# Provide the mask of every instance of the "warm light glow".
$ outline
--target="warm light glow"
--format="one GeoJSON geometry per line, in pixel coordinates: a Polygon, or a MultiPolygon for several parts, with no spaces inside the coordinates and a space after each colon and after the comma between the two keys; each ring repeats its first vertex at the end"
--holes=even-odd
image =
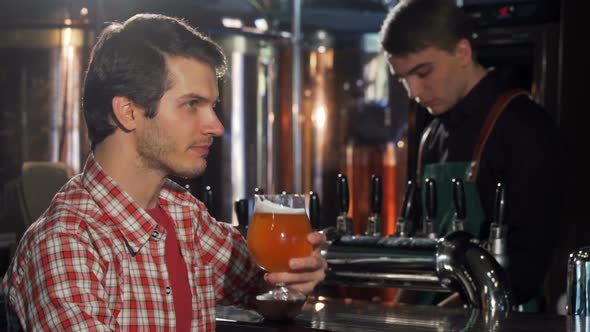
{"type": "Polygon", "coordinates": [[[224,27],[230,28],[234,28],[239,29],[243,27],[243,24],[241,20],[239,19],[233,18],[229,18],[225,17],[223,18],[222,19],[222,23],[224,27]]]}
{"type": "Polygon", "coordinates": [[[317,50],[318,50],[319,53],[324,53],[326,51],[326,47],[324,46],[319,46],[317,50]]]}
{"type": "Polygon", "coordinates": [[[74,51],[75,53],[74,47],[70,45],[69,47],[68,45],[67,52],[67,56],[69,61],[72,61],[74,58],[74,51]]]}
{"type": "Polygon", "coordinates": [[[401,149],[403,149],[405,146],[405,142],[400,140],[400,141],[397,142],[397,147],[401,149]]]}
{"type": "Polygon", "coordinates": [[[261,18],[257,19],[256,19],[254,23],[255,23],[256,28],[263,31],[267,31],[268,29],[268,24],[266,20],[267,19],[261,18]]]}
{"type": "Polygon", "coordinates": [[[324,106],[318,106],[314,111],[313,117],[313,121],[318,129],[322,129],[325,128],[327,119],[326,110],[324,106]]]}
{"type": "Polygon", "coordinates": [[[64,22],[64,24],[69,26],[70,25],[72,24],[72,20],[70,19],[65,19],[64,22]]]}
{"type": "Polygon", "coordinates": [[[86,16],[88,13],[88,9],[86,7],[82,7],[84,8],[81,8],[80,13],[81,16],[86,16]]]}
{"type": "Polygon", "coordinates": [[[270,125],[273,125],[275,120],[275,117],[274,112],[272,112],[268,114],[268,120],[270,125]]]}
{"type": "Polygon", "coordinates": [[[62,46],[65,47],[70,46],[72,41],[72,29],[70,28],[66,28],[63,30],[62,39],[62,46]]]}
{"type": "Polygon", "coordinates": [[[318,296],[318,301],[323,301],[327,299],[323,296],[318,296]]]}
{"type": "Polygon", "coordinates": [[[325,306],[325,305],[326,304],[322,303],[319,302],[315,304],[315,311],[318,312],[322,310],[325,306]]]}

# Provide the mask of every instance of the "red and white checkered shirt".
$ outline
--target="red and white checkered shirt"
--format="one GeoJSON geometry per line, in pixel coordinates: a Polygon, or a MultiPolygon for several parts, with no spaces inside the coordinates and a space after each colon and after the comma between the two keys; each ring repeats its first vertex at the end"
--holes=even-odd
{"type": "MultiPolygon", "coordinates": [[[[1,290],[10,307],[16,314],[23,328],[30,331],[105,331],[169,331],[175,329],[174,305],[165,260],[165,229],[156,222],[142,209],[106,174],[91,155],[87,161],[83,173],[75,177],[56,194],[48,210],[28,230],[21,240],[14,259],[1,285],[1,290]]],[[[243,236],[229,224],[218,222],[208,214],[204,205],[171,180],[161,190],[159,203],[175,221],[179,245],[187,267],[192,295],[193,318],[191,331],[209,331],[215,329],[215,304],[240,304],[251,307],[254,296],[263,284],[262,272],[250,258],[243,236]]]]}

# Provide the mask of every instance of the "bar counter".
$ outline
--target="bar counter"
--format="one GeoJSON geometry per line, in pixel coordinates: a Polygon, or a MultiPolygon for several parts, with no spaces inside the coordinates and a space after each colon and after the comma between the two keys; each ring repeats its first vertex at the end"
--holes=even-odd
{"type": "Polygon", "coordinates": [[[218,307],[217,318],[217,331],[294,331],[343,331],[347,332],[362,331],[394,331],[398,332],[415,331],[500,331],[504,332],[521,331],[550,331],[555,332],[566,331],[579,332],[590,331],[588,321],[572,321],[569,316],[512,312],[506,317],[490,317],[478,310],[458,308],[447,308],[431,306],[395,306],[369,302],[346,302],[340,299],[318,301],[314,300],[307,302],[303,310],[294,320],[286,322],[279,322],[267,321],[255,312],[232,307],[218,307]]]}

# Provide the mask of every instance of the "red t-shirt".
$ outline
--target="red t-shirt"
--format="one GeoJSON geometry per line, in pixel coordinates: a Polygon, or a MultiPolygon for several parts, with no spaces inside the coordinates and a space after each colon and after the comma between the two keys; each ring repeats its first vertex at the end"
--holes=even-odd
{"type": "Polygon", "coordinates": [[[181,254],[179,245],[176,233],[175,224],[171,217],[160,207],[145,210],[155,221],[166,229],[165,256],[165,262],[167,267],[174,304],[176,320],[177,331],[190,331],[192,316],[192,296],[188,280],[188,276],[186,264],[181,254]]]}

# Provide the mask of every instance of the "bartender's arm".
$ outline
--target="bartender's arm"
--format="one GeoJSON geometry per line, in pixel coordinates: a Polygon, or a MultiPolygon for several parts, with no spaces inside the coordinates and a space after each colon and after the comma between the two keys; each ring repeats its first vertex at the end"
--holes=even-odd
{"type": "MultiPolygon", "coordinates": [[[[524,303],[539,294],[550,260],[551,250],[556,240],[555,236],[558,226],[561,191],[560,181],[562,175],[559,156],[561,151],[557,131],[547,116],[527,116],[531,113],[515,112],[506,115],[517,117],[516,122],[523,124],[518,127],[507,127],[509,154],[508,167],[505,175],[507,206],[506,222],[508,226],[507,252],[509,261],[508,272],[517,305],[524,303]]],[[[545,112],[540,109],[534,109],[538,112],[545,112]]]]}

